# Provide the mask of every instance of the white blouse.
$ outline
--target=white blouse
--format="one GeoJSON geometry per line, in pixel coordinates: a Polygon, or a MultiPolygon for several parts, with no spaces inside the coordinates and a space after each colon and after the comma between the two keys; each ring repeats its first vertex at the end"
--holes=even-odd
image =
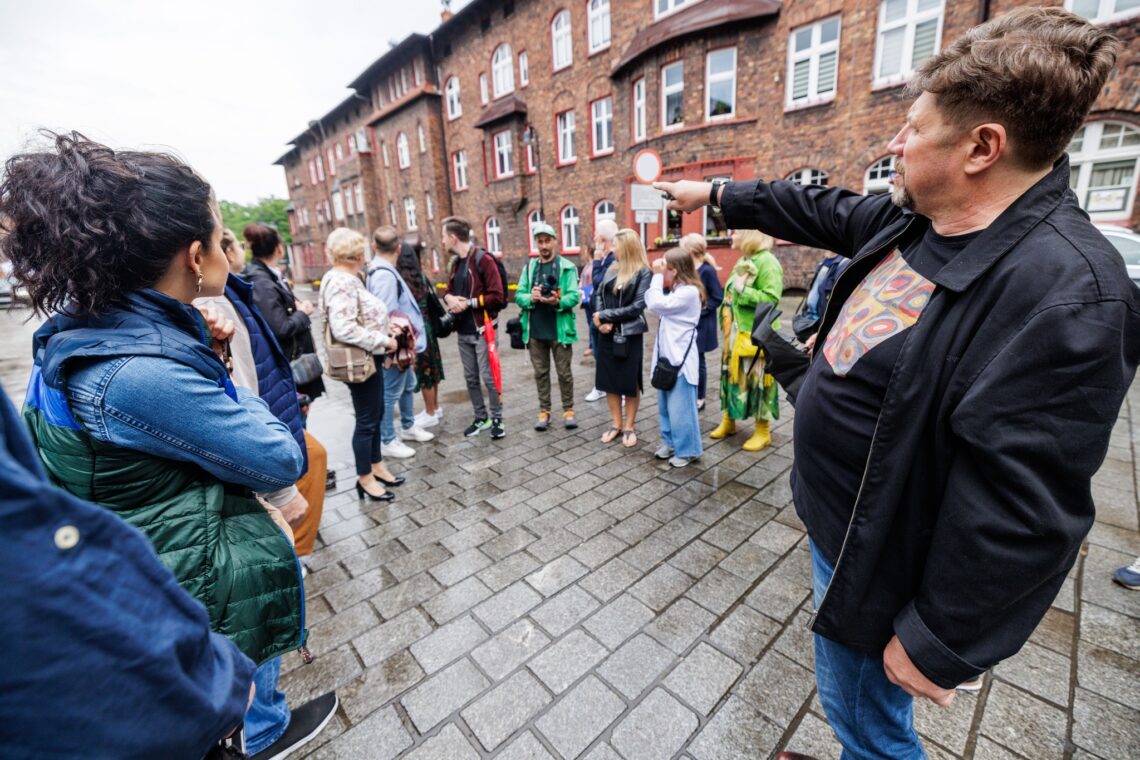
{"type": "Polygon", "coordinates": [[[681,375],[691,384],[697,386],[699,377],[698,350],[695,338],[701,310],[700,294],[696,286],[687,284],[675,285],[667,296],[663,291],[664,276],[655,272],[645,297],[647,309],[660,317],[651,366],[656,366],[659,352],[675,366],[685,357],[681,375]]]}

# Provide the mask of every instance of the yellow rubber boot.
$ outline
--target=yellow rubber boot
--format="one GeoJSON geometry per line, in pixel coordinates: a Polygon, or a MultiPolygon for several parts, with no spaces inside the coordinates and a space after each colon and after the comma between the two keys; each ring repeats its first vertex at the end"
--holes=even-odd
{"type": "Polygon", "coordinates": [[[742,446],[743,450],[754,452],[764,450],[771,442],[771,438],[769,430],[769,424],[767,420],[757,420],[754,433],[742,446]]]}
{"type": "Polygon", "coordinates": [[[729,417],[728,413],[724,413],[720,424],[709,433],[709,436],[714,439],[721,439],[735,434],[736,430],[735,421],[729,417]]]}

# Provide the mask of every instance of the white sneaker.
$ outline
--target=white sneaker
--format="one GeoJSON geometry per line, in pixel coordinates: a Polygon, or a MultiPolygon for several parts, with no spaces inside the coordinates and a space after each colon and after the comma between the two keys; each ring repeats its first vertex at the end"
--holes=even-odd
{"type": "Polygon", "coordinates": [[[425,430],[417,424],[412,427],[407,429],[401,429],[399,433],[399,438],[404,441],[428,442],[434,439],[435,435],[425,430]]]}
{"type": "Polygon", "coordinates": [[[590,402],[594,402],[605,398],[606,394],[595,387],[591,389],[591,391],[587,393],[585,397],[585,401],[590,402]]]}
{"type": "Polygon", "coordinates": [[[405,458],[409,458],[415,455],[415,450],[397,438],[389,443],[382,443],[382,456],[387,457],[396,458],[400,459],[405,458]]]}
{"type": "Polygon", "coordinates": [[[422,411],[414,416],[414,425],[422,429],[437,426],[440,420],[440,417],[436,415],[429,415],[426,411],[422,411]]]}

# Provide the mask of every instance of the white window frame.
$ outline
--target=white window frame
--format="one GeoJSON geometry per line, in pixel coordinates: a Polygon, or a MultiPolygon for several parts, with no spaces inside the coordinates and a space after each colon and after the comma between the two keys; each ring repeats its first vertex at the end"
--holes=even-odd
{"type": "Polygon", "coordinates": [[[891,188],[889,178],[894,165],[894,155],[888,155],[880,158],[870,164],[864,172],[863,185],[863,194],[866,195],[889,192],[891,188]]]}
{"type": "Polygon", "coordinates": [[[316,185],[318,181],[316,171],[316,163],[315,159],[309,159],[308,164],[308,169],[310,181],[310,185],[316,185]]]}
{"type": "Polygon", "coordinates": [[[507,129],[493,134],[494,158],[494,174],[496,179],[502,179],[514,176],[513,157],[513,142],[511,130],[507,129]]]}
{"type": "Polygon", "coordinates": [[[398,224],[396,214],[396,208],[394,202],[390,200],[388,204],[389,209],[390,223],[394,228],[398,224]]]}
{"type": "MultiPolygon", "coordinates": [[[[537,170],[537,164],[535,156],[535,147],[534,142],[524,142],[526,159],[526,174],[534,174],[537,170]]],[[[531,125],[527,124],[523,131],[524,137],[531,128],[531,125]]],[[[536,140],[537,138],[537,133],[532,133],[536,140]]]]}
{"type": "Polygon", "coordinates": [[[493,96],[495,99],[514,91],[515,87],[514,76],[514,62],[511,47],[508,43],[503,43],[496,48],[492,56],[492,88],[493,96]]]}
{"type": "Polygon", "coordinates": [[[599,52],[611,47],[611,27],[610,0],[588,0],[588,47],[590,55],[599,52]]]}
{"type": "Polygon", "coordinates": [[[329,176],[335,176],[336,172],[336,163],[333,148],[326,148],[326,154],[329,176]]]}
{"type": "Polygon", "coordinates": [[[842,16],[834,15],[791,30],[788,39],[788,59],[787,63],[785,109],[791,109],[805,107],[833,101],[836,95],[838,82],[838,53],[842,32],[842,16]],[[808,89],[806,94],[798,99],[794,97],[794,74],[796,65],[803,61],[808,61],[808,89]],[[823,93],[819,92],[822,57],[833,52],[834,70],[831,90],[823,93]],[[823,43],[820,42],[824,25],[834,20],[838,26],[835,40],[823,43]],[[795,44],[797,34],[810,29],[811,41],[805,50],[796,51],[795,44]]]}
{"type": "Polygon", "coordinates": [[[907,8],[905,15],[900,19],[888,23],[885,19],[888,0],[881,0],[878,11],[876,35],[876,47],[872,72],[873,88],[891,87],[905,82],[912,78],[916,68],[913,60],[915,31],[917,26],[932,19],[938,19],[933,54],[940,52],[945,15],[945,0],[938,0],[937,8],[932,8],[919,12],[918,5],[922,0],[906,0],[907,8]],[[900,71],[886,76],[880,75],[884,37],[891,32],[901,28],[904,36],[900,71]]]}
{"type": "Polygon", "coordinates": [[[577,159],[576,150],[576,118],[573,109],[556,114],[557,136],[557,152],[559,165],[566,165],[575,163],[577,159]]]}
{"type": "Polygon", "coordinates": [[[518,56],[519,78],[520,87],[526,87],[529,83],[529,66],[528,55],[526,51],[521,51],[518,56]]]}
{"type": "Polygon", "coordinates": [[[487,218],[484,226],[486,251],[500,256],[502,252],[501,235],[502,228],[496,217],[492,216],[487,218]]]}
{"type": "Polygon", "coordinates": [[[647,110],[646,81],[645,77],[641,77],[632,84],[632,118],[633,142],[640,142],[647,139],[647,110]]]}
{"type": "Polygon", "coordinates": [[[469,188],[467,172],[467,159],[465,150],[459,150],[454,153],[452,157],[452,169],[454,186],[457,191],[465,190],[469,188]]]}
{"type": "Polygon", "coordinates": [[[594,209],[594,226],[595,232],[599,222],[606,219],[616,222],[616,205],[612,201],[603,199],[595,204],[594,209]]]}
{"type": "Polygon", "coordinates": [[[333,205],[333,212],[335,220],[339,222],[345,220],[345,209],[342,194],[340,190],[337,190],[332,193],[333,205]]]}
{"type": "Polygon", "coordinates": [[[684,119],[684,63],[681,59],[665,65],[660,68],[660,92],[661,130],[668,131],[683,128],[685,124],[684,119]],[[679,94],[681,98],[682,110],[682,118],[680,122],[670,125],[666,123],[667,111],[666,106],[669,96],[679,94]],[[674,85],[666,86],[666,71],[679,67],[681,72],[680,82],[674,85]]]}
{"type": "Polygon", "coordinates": [[[460,94],[460,84],[457,76],[451,76],[445,84],[445,96],[447,107],[447,115],[449,121],[457,119],[462,116],[462,110],[460,94]]]}
{"type": "Polygon", "coordinates": [[[365,209],[364,204],[362,183],[356,182],[354,188],[354,192],[358,213],[363,214],[365,209]]]}
{"type": "Polygon", "coordinates": [[[579,252],[581,243],[581,218],[579,212],[573,205],[563,207],[559,215],[560,220],[561,242],[562,252],[567,253],[579,252]]]}
{"type": "Polygon", "coordinates": [[[416,87],[421,86],[424,82],[424,63],[422,58],[416,58],[413,62],[413,80],[416,87]]]}
{"type": "Polygon", "coordinates": [[[417,124],[417,133],[418,145],[420,154],[425,153],[427,149],[426,144],[426,137],[424,128],[422,124],[417,124]]]}
{"type": "Polygon", "coordinates": [[[1119,120],[1099,120],[1087,122],[1078,133],[1081,147],[1075,152],[1069,150],[1070,170],[1077,173],[1077,182],[1074,190],[1079,204],[1093,221],[1126,221],[1130,220],[1134,208],[1140,174],[1140,146],[1135,145],[1100,149],[1105,126],[1123,126],[1126,134],[1140,130],[1137,125],[1119,120]],[[1131,188],[1115,187],[1109,190],[1125,190],[1126,197],[1123,209],[1103,211],[1090,211],[1088,207],[1091,175],[1098,166],[1132,160],[1133,172],[1131,188]]]}
{"type": "Polygon", "coordinates": [[[383,164],[386,168],[390,166],[390,157],[386,141],[381,140],[381,151],[383,164]]]}
{"type": "Polygon", "coordinates": [[[805,186],[828,186],[829,182],[829,173],[824,170],[814,167],[804,167],[791,173],[785,179],[791,182],[805,186]]]}
{"type": "Polygon", "coordinates": [[[615,151],[613,128],[614,119],[613,108],[613,99],[610,95],[591,102],[591,153],[592,157],[611,155],[615,151]]]}
{"type": "Polygon", "coordinates": [[[482,72],[479,76],[480,99],[483,106],[489,103],[489,95],[487,75],[482,72]]]}
{"type": "Polygon", "coordinates": [[[397,153],[398,165],[400,169],[405,169],[410,167],[410,153],[408,141],[406,133],[400,132],[397,137],[396,146],[397,144],[397,153]]]}
{"type": "Polygon", "coordinates": [[[534,231],[535,225],[539,222],[545,222],[545,217],[541,210],[536,209],[528,214],[527,221],[527,229],[529,245],[529,249],[532,254],[537,254],[537,248],[534,239],[534,231]]]}
{"type": "MultiPolygon", "coordinates": [[[[334,148],[334,154],[335,160],[339,162],[344,159],[344,146],[338,142],[334,148]]],[[[351,138],[351,134],[349,137],[351,138]]]]}
{"type": "Polygon", "coordinates": [[[415,200],[412,196],[406,196],[404,200],[405,220],[407,224],[406,229],[410,231],[418,229],[415,200]]]}
{"type": "Polygon", "coordinates": [[[706,122],[725,120],[735,118],[736,114],[736,78],[738,57],[736,47],[732,46],[708,51],[706,55],[705,78],[705,118],[706,122]],[[731,109],[728,113],[712,115],[712,107],[711,88],[714,83],[721,83],[729,80],[732,84],[732,96],[731,109]],[[730,72],[722,72],[714,75],[711,70],[712,56],[731,51],[732,61],[732,67],[730,72]]]}
{"type": "Polygon", "coordinates": [[[663,18],[676,12],[700,0],[653,0],[654,16],[655,20],[663,18]]]}
{"type": "Polygon", "coordinates": [[[345,188],[343,196],[345,209],[347,216],[353,216],[356,214],[353,194],[351,184],[345,188]]]}
{"type": "Polygon", "coordinates": [[[573,62],[573,52],[570,10],[564,9],[555,15],[551,23],[551,42],[553,71],[557,72],[571,66],[573,62]]]}
{"type": "Polygon", "coordinates": [[[325,179],[325,174],[323,160],[322,156],[318,155],[316,158],[317,172],[318,181],[323,182],[325,179]]]}
{"type": "Polygon", "coordinates": [[[1086,16],[1075,9],[1080,4],[1072,0],[1065,0],[1064,7],[1068,10],[1088,19],[1091,23],[1098,24],[1112,22],[1140,15],[1140,6],[1122,11],[1116,11],[1118,0],[1090,0],[1098,4],[1097,10],[1093,16],[1086,16]]]}
{"type": "Polygon", "coordinates": [[[435,219],[433,199],[430,192],[425,192],[425,210],[427,219],[431,221],[435,219]]]}

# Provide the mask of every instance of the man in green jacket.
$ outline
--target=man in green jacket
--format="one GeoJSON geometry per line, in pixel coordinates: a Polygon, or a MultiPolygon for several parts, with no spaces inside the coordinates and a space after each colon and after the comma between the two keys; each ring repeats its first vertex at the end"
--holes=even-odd
{"type": "Polygon", "coordinates": [[[527,344],[535,374],[540,409],[534,429],[543,432],[549,428],[551,417],[550,363],[553,354],[562,399],[564,424],[567,429],[578,428],[573,408],[574,398],[572,370],[572,344],[577,341],[575,308],[580,300],[577,270],[572,263],[556,253],[557,242],[554,230],[547,223],[537,223],[531,230],[539,255],[524,267],[520,276],[515,298],[521,310],[522,339],[527,344]]]}

